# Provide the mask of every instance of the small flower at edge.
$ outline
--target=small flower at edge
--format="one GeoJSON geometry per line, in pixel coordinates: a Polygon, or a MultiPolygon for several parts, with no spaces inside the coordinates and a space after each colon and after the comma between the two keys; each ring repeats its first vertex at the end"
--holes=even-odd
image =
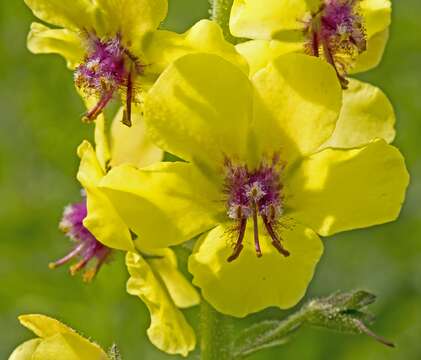
{"type": "Polygon", "coordinates": [[[90,282],[98,272],[103,264],[109,260],[112,250],[98,241],[92,233],[84,226],[83,221],[87,217],[86,199],[85,196],[82,202],[69,205],[65,208],[62,219],[58,227],[74,242],[75,246],[72,251],[62,258],[49,264],[49,268],[53,269],[63,265],[75,258],[80,258],[80,261],[70,267],[70,272],[73,276],[80,271],[84,270],[83,278],[85,282],[90,282]],[[92,262],[96,262],[93,266],[89,266],[92,262]]]}

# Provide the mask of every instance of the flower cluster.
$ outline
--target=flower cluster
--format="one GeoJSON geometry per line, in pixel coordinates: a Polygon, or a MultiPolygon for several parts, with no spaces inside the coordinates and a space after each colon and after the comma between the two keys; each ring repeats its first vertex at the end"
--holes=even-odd
{"type": "MultiPolygon", "coordinates": [[[[229,24],[232,35],[243,38],[237,45],[226,42],[219,24],[203,19],[183,34],[157,29],[167,14],[167,0],[76,1],[24,0],[38,18],[55,26],[51,28],[39,23],[32,24],[27,46],[33,53],[59,53],[74,72],[75,83],[88,108],[85,119],[95,123],[95,146],[84,140],[77,150],[80,165],[77,177],[87,198],[66,208],[60,227],[75,243],[75,248],[65,257],[51,264],[55,268],[78,256],[81,260],[70,268],[73,274],[86,266],[85,279],[90,280],[108,260],[111,251],[125,251],[128,274],[127,292],[143,300],[151,314],[151,324],[147,332],[152,343],[166,353],[186,355],[195,348],[196,336],[181,310],[205,300],[221,313],[241,317],[274,306],[284,309],[294,306],[304,295],[323,251],[322,236],[393,221],[399,216],[409,179],[403,157],[391,143],[395,134],[393,108],[384,93],[374,86],[347,77],[348,73],[368,70],[379,62],[385,47],[390,19],[390,1],[345,0],[296,1],[262,0],[234,0],[229,24]],[[194,279],[190,282],[180,269],[173,247],[193,241],[194,245],[188,257],[188,270],[194,279]],[[123,104],[109,128],[105,120],[104,109],[117,94],[123,104]]],[[[60,339],[71,336],[105,359],[102,350],[85,340],[63,325],[55,322],[56,332],[35,332],[41,337],[15,351],[38,351],[49,338],[60,334],[60,339]]],[[[41,327],[55,320],[34,315],[20,319],[30,328],[35,320],[41,327]]]]}

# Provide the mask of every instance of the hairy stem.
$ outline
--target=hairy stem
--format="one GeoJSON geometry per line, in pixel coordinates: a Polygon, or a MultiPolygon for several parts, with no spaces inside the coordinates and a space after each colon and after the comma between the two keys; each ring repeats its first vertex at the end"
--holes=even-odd
{"type": "Polygon", "coordinates": [[[202,300],[201,307],[201,355],[200,360],[234,360],[233,352],[231,348],[232,330],[232,322],[231,318],[219,313],[204,300],[202,300]]]}
{"type": "Polygon", "coordinates": [[[233,0],[210,0],[211,8],[210,12],[211,14],[211,19],[218,23],[221,27],[226,40],[234,44],[238,42],[238,39],[233,36],[230,31],[229,26],[230,13],[232,8],[233,0]]]}

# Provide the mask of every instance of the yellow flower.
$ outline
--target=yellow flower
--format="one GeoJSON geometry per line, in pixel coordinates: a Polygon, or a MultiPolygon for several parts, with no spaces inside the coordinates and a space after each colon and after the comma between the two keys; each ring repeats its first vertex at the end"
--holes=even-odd
{"type": "MultiPolygon", "coordinates": [[[[382,90],[370,84],[349,78],[347,80],[348,84],[347,89],[343,89],[343,101],[339,119],[336,124],[335,131],[323,147],[332,146],[338,148],[350,148],[365,145],[376,138],[381,138],[390,143],[394,140],[395,135],[395,131],[394,127],[396,118],[393,107],[389,100],[382,90]]],[[[262,40],[260,41],[249,41],[236,46],[239,51],[249,63],[249,76],[252,78],[257,72],[265,67],[281,55],[288,53],[295,52],[297,44],[293,44],[288,47],[276,40],[268,41],[262,40]]]]}
{"type": "Polygon", "coordinates": [[[381,59],[387,42],[391,17],[391,2],[387,0],[299,0],[295,1],[283,0],[234,0],[230,20],[230,28],[233,35],[255,40],[238,45],[239,52],[259,57],[258,49],[270,47],[276,56],[292,51],[296,52],[303,51],[314,56],[322,56],[334,67],[343,86],[347,85],[345,74],[365,71],[377,66],[381,59]]]}
{"type": "Polygon", "coordinates": [[[176,58],[187,53],[200,51],[218,54],[234,62],[242,62],[233,46],[225,42],[221,31],[217,24],[206,20],[200,21],[183,35],[157,29],[167,14],[167,0],[100,0],[96,1],[84,0],[24,0],[36,17],[59,28],[51,28],[39,23],[33,23],[28,38],[28,48],[34,53],[56,53],[62,55],[67,61],[68,67],[74,70],[75,84],[88,101],[89,110],[83,118],[88,121],[95,120],[115,94],[119,93],[125,105],[123,121],[126,125],[131,125],[131,106],[140,102],[140,89],[148,88],[167,65],[176,58]]]}
{"type": "Polygon", "coordinates": [[[96,121],[96,140],[97,146],[95,150],[89,142],[85,141],[79,146],[78,151],[81,161],[77,177],[86,192],[88,213],[82,224],[95,236],[98,241],[110,248],[127,251],[126,260],[126,265],[131,276],[127,284],[127,290],[130,294],[138,296],[147,306],[151,314],[151,324],[147,332],[150,341],[161,350],[171,354],[179,354],[186,356],[195,346],[195,333],[185,319],[183,313],[177,308],[185,308],[197,305],[200,301],[199,295],[193,287],[178,270],[177,260],[173,251],[169,248],[151,249],[147,239],[141,238],[133,242],[131,233],[125,221],[117,211],[104,192],[98,186],[102,179],[110,169],[110,165],[131,164],[131,166],[142,166],[157,162],[162,158],[162,151],[153,146],[145,137],[144,126],[139,112],[135,112],[133,128],[128,129],[118,121],[118,114],[112,126],[111,145],[111,150],[108,150],[108,141],[104,133],[102,116],[96,121]],[[111,153],[111,159],[106,155],[111,153]]]}
{"type": "Polygon", "coordinates": [[[105,352],[96,344],[86,339],[69,327],[52,318],[42,315],[33,314],[29,315],[22,315],[18,318],[21,324],[33,332],[39,337],[25,342],[16,348],[10,356],[8,360],[55,360],[59,359],[64,360],[108,360],[109,358],[105,352]]]}
{"type": "Polygon", "coordinates": [[[189,261],[189,270],[194,275],[193,283],[201,288],[204,298],[222,313],[241,317],[271,306],[290,308],[302,298],[323,250],[319,235],[328,236],[339,232],[392,221],[398,216],[408,183],[408,176],[402,156],[396,148],[381,140],[374,141],[365,146],[350,149],[322,148],[332,138],[341,107],[342,91],[331,66],[314,57],[296,54],[283,55],[254,75],[251,80],[239,69],[220,57],[207,54],[193,54],[178,59],[162,74],[145,99],[144,116],[151,134],[159,146],[187,162],[161,163],[141,169],[128,165],[114,167],[99,184],[131,230],[156,247],[176,245],[199,236],[189,261]]]}

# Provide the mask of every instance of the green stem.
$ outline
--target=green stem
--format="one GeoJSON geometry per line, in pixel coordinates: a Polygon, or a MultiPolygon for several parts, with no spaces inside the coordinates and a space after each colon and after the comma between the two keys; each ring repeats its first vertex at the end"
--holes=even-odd
{"type": "Polygon", "coordinates": [[[225,39],[230,42],[234,44],[238,43],[238,39],[233,36],[230,31],[229,26],[230,13],[232,8],[233,0],[210,0],[211,6],[211,19],[218,23],[222,29],[225,39]]]}
{"type": "Polygon", "coordinates": [[[303,309],[280,321],[268,321],[257,324],[239,333],[233,342],[234,354],[234,359],[239,359],[244,358],[262,349],[282,345],[287,341],[289,335],[300,327],[305,322],[305,318],[307,314],[307,310],[303,309]]]}
{"type": "Polygon", "coordinates": [[[201,360],[233,360],[234,358],[231,346],[232,334],[232,319],[218,312],[213,308],[204,300],[202,300],[201,307],[201,360]]]}

